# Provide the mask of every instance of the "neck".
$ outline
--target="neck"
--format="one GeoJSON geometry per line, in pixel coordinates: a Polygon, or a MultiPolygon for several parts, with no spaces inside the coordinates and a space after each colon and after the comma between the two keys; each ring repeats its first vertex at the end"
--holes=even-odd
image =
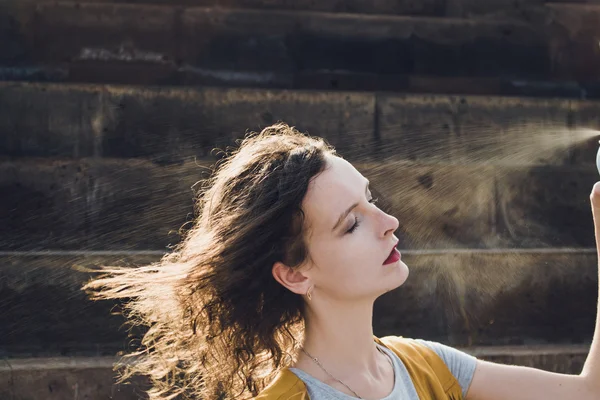
{"type": "Polygon", "coordinates": [[[350,304],[328,300],[320,299],[320,304],[307,307],[305,318],[305,329],[304,348],[314,357],[318,358],[321,363],[342,375],[361,370],[367,372],[377,372],[377,352],[374,340],[372,323],[373,313],[373,301],[365,301],[350,304]]]}

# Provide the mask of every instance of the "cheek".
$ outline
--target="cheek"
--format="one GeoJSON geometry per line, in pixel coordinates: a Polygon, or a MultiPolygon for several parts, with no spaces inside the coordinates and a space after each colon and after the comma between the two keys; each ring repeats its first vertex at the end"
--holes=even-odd
{"type": "Polygon", "coordinates": [[[362,237],[356,232],[352,237],[347,237],[342,240],[326,243],[324,242],[316,243],[312,250],[313,260],[316,264],[322,267],[330,275],[336,279],[351,279],[356,276],[362,276],[370,270],[370,266],[377,260],[377,255],[373,253],[374,246],[369,245],[368,238],[362,237]]]}

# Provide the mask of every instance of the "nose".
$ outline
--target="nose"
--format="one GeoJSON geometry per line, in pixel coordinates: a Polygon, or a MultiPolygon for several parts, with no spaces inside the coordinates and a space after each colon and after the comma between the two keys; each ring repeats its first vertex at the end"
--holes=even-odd
{"type": "Polygon", "coordinates": [[[391,235],[397,230],[399,226],[399,222],[397,218],[393,216],[382,211],[381,210],[382,215],[383,234],[384,237],[391,235]]]}

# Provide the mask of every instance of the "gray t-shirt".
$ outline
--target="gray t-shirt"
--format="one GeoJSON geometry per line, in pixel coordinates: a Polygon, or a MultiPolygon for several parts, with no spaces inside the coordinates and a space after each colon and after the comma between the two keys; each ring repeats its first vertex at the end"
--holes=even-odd
{"type": "MultiPolygon", "coordinates": [[[[465,396],[472,380],[476,365],[476,358],[465,353],[439,343],[426,341],[417,339],[416,341],[432,349],[444,362],[450,371],[457,380],[462,388],[463,396],[465,396]]],[[[393,363],[395,380],[392,392],[381,400],[419,400],[415,387],[406,368],[399,357],[392,351],[382,346],[379,347],[392,359],[393,363]]],[[[299,369],[293,368],[289,369],[300,378],[305,383],[311,400],[355,400],[356,398],[348,395],[320,381],[299,369]]]]}

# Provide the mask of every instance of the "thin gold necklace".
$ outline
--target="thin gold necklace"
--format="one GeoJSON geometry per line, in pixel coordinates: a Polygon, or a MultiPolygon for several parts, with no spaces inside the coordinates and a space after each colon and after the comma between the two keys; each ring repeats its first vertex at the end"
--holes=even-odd
{"type": "MultiPolygon", "coordinates": [[[[301,350],[314,362],[331,378],[344,386],[355,395],[355,396],[360,399],[364,399],[360,396],[352,389],[349,386],[339,379],[335,377],[321,364],[317,358],[312,356],[303,346],[301,350]]],[[[393,364],[389,358],[390,357],[377,346],[377,350],[385,356],[393,367],[393,364]]]]}

